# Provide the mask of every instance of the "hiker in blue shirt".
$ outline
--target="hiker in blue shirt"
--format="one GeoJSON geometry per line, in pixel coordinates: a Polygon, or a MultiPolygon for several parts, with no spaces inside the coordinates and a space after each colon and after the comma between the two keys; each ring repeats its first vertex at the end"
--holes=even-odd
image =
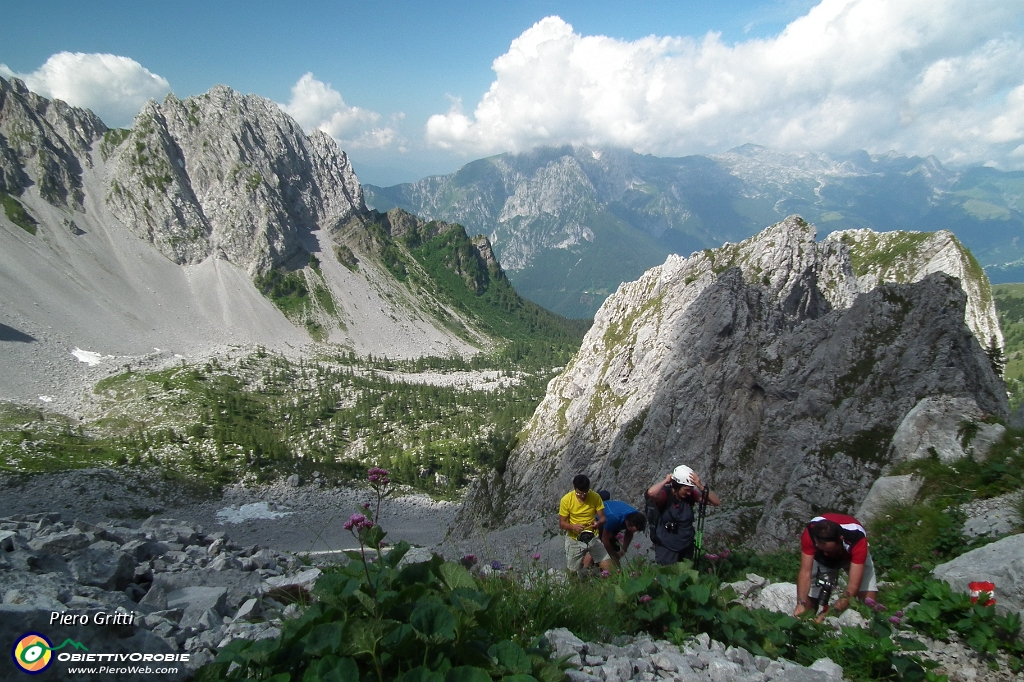
{"type": "Polygon", "coordinates": [[[605,504],[605,522],[601,534],[601,540],[608,552],[609,556],[616,565],[625,554],[633,538],[634,534],[643,532],[646,527],[646,518],[644,514],[625,502],[617,500],[607,500],[605,504]],[[617,537],[620,532],[624,533],[621,546],[617,537]]]}

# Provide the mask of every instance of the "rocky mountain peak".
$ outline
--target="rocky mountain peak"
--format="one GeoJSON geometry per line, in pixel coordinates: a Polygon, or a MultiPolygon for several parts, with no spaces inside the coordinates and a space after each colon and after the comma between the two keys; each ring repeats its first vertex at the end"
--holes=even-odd
{"type": "Polygon", "coordinates": [[[8,80],[0,78],[0,192],[19,197],[25,189],[33,184],[37,186],[40,196],[52,205],[79,211],[83,210],[82,168],[91,166],[90,152],[93,144],[109,129],[90,111],[73,107],[59,100],[50,100],[29,91],[23,82],[15,78],[8,80]]]}
{"type": "Polygon", "coordinates": [[[694,466],[728,501],[709,523],[717,533],[766,548],[787,542],[806,519],[822,508],[853,512],[887,464],[893,436],[904,416],[922,400],[937,395],[971,398],[984,413],[1006,415],[1006,392],[964,319],[969,300],[957,278],[935,271],[907,284],[885,282],[859,293],[854,249],[841,239],[816,242],[814,229],[795,215],[742,242],[667,260],[635,281],[623,284],[600,308],[578,354],[560,376],[553,380],[501,476],[478,482],[466,505],[467,523],[514,524],[544,515],[553,521],[556,502],[581,471],[616,498],[640,504],[640,492],[681,462],[694,466]]]}
{"type": "Polygon", "coordinates": [[[257,274],[274,267],[302,263],[316,242],[308,236],[313,230],[332,227],[365,208],[361,188],[348,159],[333,140],[320,131],[308,135],[272,101],[253,95],[243,95],[225,86],[216,86],[205,94],[182,101],[170,94],[161,104],[151,101],[139,114],[132,129],[111,160],[112,171],[107,202],[114,214],[139,235],[153,242],[164,255],[178,263],[194,263],[214,254],[257,274]]]}

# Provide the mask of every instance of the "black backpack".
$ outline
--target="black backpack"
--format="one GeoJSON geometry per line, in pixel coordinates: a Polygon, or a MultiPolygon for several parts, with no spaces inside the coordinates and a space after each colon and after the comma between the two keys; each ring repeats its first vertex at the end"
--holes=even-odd
{"type": "Polygon", "coordinates": [[[647,521],[647,530],[652,543],[658,545],[657,534],[657,528],[659,524],[662,511],[655,502],[655,499],[649,496],[646,489],[643,494],[644,502],[644,511],[647,521]]]}

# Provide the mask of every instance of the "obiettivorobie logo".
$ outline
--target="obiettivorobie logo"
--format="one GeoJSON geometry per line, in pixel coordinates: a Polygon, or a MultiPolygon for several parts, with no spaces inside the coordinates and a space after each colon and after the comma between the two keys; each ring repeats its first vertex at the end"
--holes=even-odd
{"type": "Polygon", "coordinates": [[[51,641],[41,633],[29,632],[23,635],[15,644],[11,652],[16,666],[28,674],[37,674],[43,672],[53,661],[53,652],[61,649],[69,645],[78,650],[89,651],[81,642],[77,642],[69,638],[57,647],[53,647],[51,641]]]}

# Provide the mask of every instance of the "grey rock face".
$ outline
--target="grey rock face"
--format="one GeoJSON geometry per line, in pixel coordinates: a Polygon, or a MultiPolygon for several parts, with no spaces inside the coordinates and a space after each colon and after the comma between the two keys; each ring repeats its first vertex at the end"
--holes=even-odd
{"type": "Polygon", "coordinates": [[[6,80],[0,77],[0,191],[17,196],[30,184],[37,184],[41,197],[55,206],[83,211],[82,166],[90,163],[87,153],[108,128],[90,111],[72,107],[59,100],[52,101],[30,92],[19,79],[6,80]]]}
{"type": "Polygon", "coordinates": [[[625,284],[602,306],[575,359],[553,382],[527,427],[502,477],[479,480],[466,503],[461,527],[521,523],[540,517],[555,520],[557,502],[578,472],[588,474],[595,488],[608,488],[614,498],[638,502],[642,492],[678,464],[687,463],[722,494],[725,504],[708,515],[708,533],[762,548],[788,543],[817,509],[856,512],[870,487],[891,460],[890,443],[903,418],[923,397],[944,395],[973,400],[984,414],[1007,415],[1006,392],[964,320],[966,297],[957,280],[937,272],[914,284],[886,284],[858,296],[846,246],[839,241],[814,242],[814,228],[792,217],[749,240],[685,259],[673,257],[635,282],[625,284]]]}
{"type": "Polygon", "coordinates": [[[874,482],[855,517],[863,523],[868,523],[877,516],[887,504],[912,504],[923,483],[923,479],[909,475],[902,476],[882,476],[874,482]]]}
{"type": "Polygon", "coordinates": [[[273,102],[256,96],[245,96],[219,85],[206,94],[182,101],[170,96],[161,104],[150,102],[137,117],[130,136],[116,149],[107,202],[114,214],[141,237],[152,242],[168,258],[177,263],[196,263],[213,254],[243,267],[253,275],[284,264],[302,265],[314,243],[308,233],[319,228],[328,228],[365,209],[361,189],[347,157],[327,135],[318,131],[308,135],[273,102]]]}
{"type": "Polygon", "coordinates": [[[935,454],[942,462],[947,463],[961,459],[967,455],[961,440],[961,424],[966,420],[980,420],[984,414],[972,398],[941,395],[924,397],[904,418],[893,437],[893,453],[895,461],[923,459],[935,454]]]}

